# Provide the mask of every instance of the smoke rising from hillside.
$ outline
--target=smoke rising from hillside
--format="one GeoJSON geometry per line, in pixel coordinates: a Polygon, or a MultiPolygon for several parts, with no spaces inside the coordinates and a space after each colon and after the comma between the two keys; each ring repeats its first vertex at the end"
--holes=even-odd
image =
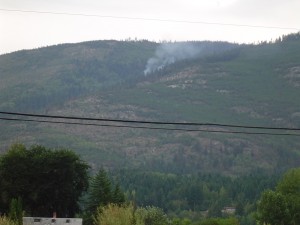
{"type": "Polygon", "coordinates": [[[156,50],[154,56],[148,60],[144,71],[144,75],[147,75],[154,72],[158,71],[162,69],[166,66],[174,63],[177,61],[195,58],[200,55],[202,47],[194,43],[188,42],[181,42],[179,43],[164,43],[159,46],[156,50]]]}
{"type": "MultiPolygon", "coordinates": [[[[239,46],[238,44],[233,44],[226,42],[220,42],[203,41],[199,42],[187,42],[167,43],[163,43],[157,47],[154,56],[148,59],[146,66],[144,70],[144,75],[150,74],[160,70],[169,65],[182,60],[186,60],[203,57],[219,56],[239,46]]],[[[235,56],[231,53],[225,57],[229,58],[235,56]]]]}

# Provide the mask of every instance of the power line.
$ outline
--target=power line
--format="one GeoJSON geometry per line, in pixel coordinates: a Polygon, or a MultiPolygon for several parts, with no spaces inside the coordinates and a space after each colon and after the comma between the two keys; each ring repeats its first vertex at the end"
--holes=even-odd
{"type": "Polygon", "coordinates": [[[18,9],[10,9],[0,8],[0,11],[12,12],[29,13],[43,14],[58,15],[75,16],[90,17],[107,18],[116,19],[135,20],[148,21],[165,22],[176,23],[197,24],[211,25],[226,26],[242,27],[255,28],[271,29],[288,30],[295,30],[299,32],[300,28],[290,27],[267,26],[259,25],[246,24],[226,23],[213,22],[203,21],[180,20],[166,19],[153,18],[135,17],[118,16],[108,15],[93,14],[75,13],[49,11],[24,10],[18,9]]]}
{"type": "Polygon", "coordinates": [[[71,125],[76,125],[93,126],[102,127],[123,128],[143,129],[156,130],[174,131],[193,132],[199,132],[214,133],[235,134],[259,135],[263,135],[288,136],[300,136],[300,134],[292,133],[279,133],[261,132],[257,132],[235,131],[213,130],[200,129],[196,129],[174,128],[157,127],[139,126],[120,125],[106,124],[85,123],[77,122],[66,122],[60,121],[40,120],[28,119],[10,118],[6,118],[0,117],[0,120],[9,121],[33,122],[44,123],[58,124],[71,125]]]}
{"type": "MultiPolygon", "coordinates": [[[[188,123],[172,122],[150,121],[125,120],[113,119],[105,119],[93,118],[81,117],[59,116],[48,115],[36,114],[23,113],[7,112],[1,112],[0,110],[0,114],[19,116],[24,116],[40,118],[60,119],[73,120],[80,120],[91,121],[106,122],[129,123],[139,124],[156,125],[164,125],[197,126],[214,126],[234,128],[259,129],[264,129],[292,131],[299,131],[300,129],[296,128],[287,128],[279,127],[281,128],[269,127],[261,127],[234,125],[225,124],[207,123],[188,123]]],[[[81,125],[92,126],[109,127],[124,128],[136,128],[141,129],[162,130],[176,131],[197,132],[223,133],[238,134],[249,134],[272,135],[296,136],[300,136],[300,134],[292,133],[281,133],[259,132],[237,131],[213,130],[189,128],[175,128],[159,127],[139,126],[125,125],[103,124],[88,123],[76,122],[68,122],[44,120],[29,119],[9,118],[0,118],[0,120],[14,121],[33,122],[49,123],[60,124],[81,125]]]]}
{"type": "Polygon", "coordinates": [[[38,114],[24,113],[10,112],[0,111],[0,114],[8,115],[21,116],[33,117],[42,118],[61,119],[74,120],[97,121],[102,122],[109,122],[128,123],[141,124],[162,125],[169,125],[190,126],[211,126],[220,127],[235,128],[254,129],[273,130],[294,131],[300,131],[300,128],[275,127],[259,126],[234,125],[232,124],[210,123],[202,123],[180,122],[174,122],[156,121],[134,120],[113,119],[103,118],[80,117],[70,116],[62,116],[52,115],[38,114]]]}

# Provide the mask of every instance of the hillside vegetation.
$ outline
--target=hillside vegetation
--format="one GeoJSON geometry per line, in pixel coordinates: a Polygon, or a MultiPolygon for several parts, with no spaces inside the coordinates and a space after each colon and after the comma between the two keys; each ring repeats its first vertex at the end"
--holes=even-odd
{"type": "MultiPolygon", "coordinates": [[[[293,34],[271,43],[262,43],[258,45],[240,45],[218,42],[155,43],[147,41],[97,41],[74,44],[66,44],[17,52],[0,56],[0,110],[5,111],[39,113],[53,115],[76,116],[154,121],[219,123],[252,126],[263,126],[300,128],[300,34],[293,34]]],[[[95,167],[123,168],[175,173],[221,172],[226,175],[237,175],[259,170],[280,171],[300,164],[300,142],[298,136],[251,135],[136,129],[54,124],[27,122],[9,122],[1,121],[0,134],[1,151],[5,151],[11,143],[41,144],[51,147],[66,147],[74,149],[95,167]]],[[[221,128],[225,131],[234,131],[228,128],[221,128]]]]}

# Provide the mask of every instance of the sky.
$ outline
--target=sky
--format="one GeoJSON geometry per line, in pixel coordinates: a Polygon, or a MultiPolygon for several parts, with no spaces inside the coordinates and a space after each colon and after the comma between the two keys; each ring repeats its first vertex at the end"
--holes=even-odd
{"type": "Polygon", "coordinates": [[[294,33],[300,31],[300,0],[83,0],[0,0],[0,54],[2,54],[24,49],[30,49],[65,43],[74,43],[93,40],[102,40],[113,39],[117,40],[134,39],[146,39],[152,41],[182,41],[197,40],[226,41],[238,43],[257,43],[261,41],[269,41],[290,33],[294,33]]]}

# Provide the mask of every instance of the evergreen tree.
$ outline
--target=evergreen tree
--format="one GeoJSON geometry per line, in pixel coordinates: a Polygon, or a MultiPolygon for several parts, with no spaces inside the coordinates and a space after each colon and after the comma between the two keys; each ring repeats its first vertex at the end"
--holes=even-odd
{"type": "Polygon", "coordinates": [[[22,202],[20,197],[19,197],[16,199],[14,198],[11,200],[9,212],[9,219],[13,221],[18,225],[22,225],[22,219],[23,215],[22,202]]]}
{"type": "Polygon", "coordinates": [[[96,175],[92,178],[88,195],[88,199],[87,208],[90,213],[94,213],[97,209],[99,206],[103,206],[107,205],[111,202],[113,202],[112,198],[113,196],[111,185],[111,182],[106,172],[103,168],[101,168],[96,175]]]}
{"type": "Polygon", "coordinates": [[[213,203],[212,204],[208,210],[208,217],[221,217],[222,215],[222,207],[219,201],[217,201],[213,203]]]}
{"type": "Polygon", "coordinates": [[[117,183],[115,186],[113,193],[112,199],[113,201],[113,203],[121,205],[119,204],[121,204],[125,202],[125,196],[121,189],[119,184],[117,183]]]}
{"type": "Polygon", "coordinates": [[[91,180],[88,195],[86,207],[86,211],[84,220],[84,224],[90,225],[93,224],[96,217],[99,212],[109,205],[114,204],[121,207],[121,206],[125,201],[125,196],[118,184],[113,187],[108,175],[106,171],[102,167],[97,173],[91,180]]]}

